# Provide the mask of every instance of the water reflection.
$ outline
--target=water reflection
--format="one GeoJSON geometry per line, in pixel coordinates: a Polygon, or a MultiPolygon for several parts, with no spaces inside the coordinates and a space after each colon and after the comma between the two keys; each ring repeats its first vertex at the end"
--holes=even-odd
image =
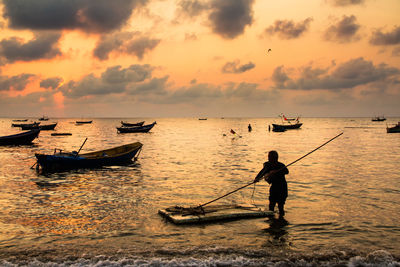
{"type": "Polygon", "coordinates": [[[283,244],[287,243],[288,237],[288,227],[289,223],[285,218],[281,217],[275,218],[277,217],[272,216],[271,215],[266,222],[270,225],[269,226],[268,228],[263,229],[264,232],[269,234],[272,238],[272,242],[270,239],[270,242],[274,243],[283,244]]]}

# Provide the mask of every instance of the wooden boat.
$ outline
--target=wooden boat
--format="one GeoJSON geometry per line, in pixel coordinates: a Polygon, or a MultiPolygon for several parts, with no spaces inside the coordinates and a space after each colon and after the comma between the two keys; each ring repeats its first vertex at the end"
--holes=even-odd
{"type": "Polygon", "coordinates": [[[76,121],[76,124],[91,124],[92,122],[92,120],[88,121],[76,121]]]}
{"type": "Polygon", "coordinates": [[[40,130],[38,129],[34,129],[32,130],[12,135],[0,137],[0,145],[22,145],[31,144],[34,139],[38,137],[40,130]]]}
{"type": "Polygon", "coordinates": [[[200,118],[197,120],[207,120],[207,118],[200,118]]]}
{"type": "Polygon", "coordinates": [[[221,221],[233,220],[249,218],[258,218],[270,216],[274,215],[273,211],[265,210],[260,209],[254,206],[242,205],[212,205],[214,206],[196,207],[183,207],[177,206],[171,207],[164,209],[159,210],[158,213],[173,223],[178,225],[185,224],[194,224],[207,223],[221,221]]]}
{"type": "Polygon", "coordinates": [[[275,132],[285,132],[286,130],[286,128],[282,127],[280,126],[282,125],[276,125],[275,123],[275,127],[273,124],[273,128],[272,131],[275,132]]]}
{"type": "Polygon", "coordinates": [[[50,119],[48,117],[44,116],[43,116],[37,120],[42,121],[47,121],[50,119]]]}
{"type": "Polygon", "coordinates": [[[68,136],[72,135],[72,133],[51,133],[51,136],[68,136]]]}
{"type": "Polygon", "coordinates": [[[14,122],[25,122],[29,119],[16,119],[14,120],[12,121],[14,122]]]}
{"type": "Polygon", "coordinates": [[[279,131],[281,129],[287,130],[290,129],[297,129],[301,127],[302,125],[302,123],[298,122],[295,124],[272,124],[273,128],[272,130],[275,131],[279,131]]]}
{"type": "Polygon", "coordinates": [[[117,127],[117,131],[120,133],[144,133],[148,132],[153,128],[156,123],[157,122],[154,122],[151,124],[141,126],[131,127],[117,127]]]}
{"type": "Polygon", "coordinates": [[[372,118],[371,121],[384,121],[387,119],[383,116],[381,117],[379,116],[372,118]]]}
{"type": "Polygon", "coordinates": [[[39,122],[34,122],[32,123],[12,123],[12,127],[32,127],[37,126],[41,123],[39,122]]]}
{"type": "Polygon", "coordinates": [[[398,124],[392,127],[388,127],[387,125],[387,133],[400,133],[400,122],[398,122],[398,124]]]}
{"type": "MultiPolygon", "coordinates": [[[[50,154],[42,154],[36,153],[35,155],[37,159],[37,169],[41,168],[43,172],[55,172],[83,168],[95,168],[104,166],[121,165],[132,162],[132,159],[138,154],[142,147],[141,142],[137,142],[128,144],[104,150],[80,154],[76,152],[64,152],[60,150],[58,153],[50,154]]],[[[137,155],[135,159],[136,161],[137,155]]]]}
{"type": "Polygon", "coordinates": [[[53,124],[41,125],[25,125],[21,126],[21,129],[24,130],[38,129],[43,130],[54,130],[55,126],[56,128],[57,123],[51,123],[53,124]]]}
{"type": "Polygon", "coordinates": [[[144,124],[144,121],[139,122],[135,123],[130,123],[122,121],[121,120],[121,125],[126,127],[130,127],[141,126],[144,124]]]}

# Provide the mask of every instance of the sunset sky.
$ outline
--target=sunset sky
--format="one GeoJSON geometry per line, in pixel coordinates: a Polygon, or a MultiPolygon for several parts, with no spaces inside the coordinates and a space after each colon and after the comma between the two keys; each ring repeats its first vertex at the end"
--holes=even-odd
{"type": "Polygon", "coordinates": [[[278,0],[10,0],[0,0],[0,117],[50,116],[56,117],[269,117],[284,113],[290,116],[318,117],[351,116],[400,116],[400,0],[394,0],[278,0]]]}

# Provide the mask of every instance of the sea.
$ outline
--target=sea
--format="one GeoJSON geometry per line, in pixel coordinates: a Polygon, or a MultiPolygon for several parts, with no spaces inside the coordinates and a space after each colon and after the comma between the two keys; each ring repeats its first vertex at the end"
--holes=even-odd
{"type": "MultiPolygon", "coordinates": [[[[280,118],[218,118],[201,119],[197,118],[86,118],[94,121],[90,124],[75,125],[76,118],[52,118],[43,124],[58,121],[55,131],[42,131],[32,145],[0,147],[0,266],[280,266],[400,266],[400,134],[386,132],[387,125],[397,124],[400,118],[388,118],[383,122],[374,122],[369,118],[301,118],[302,125],[300,129],[283,132],[268,131],[272,123],[281,123],[280,118]],[[282,220],[277,217],[246,219],[195,225],[175,225],[159,215],[158,210],[173,206],[195,206],[208,202],[251,182],[261,169],[270,149],[279,152],[279,161],[285,164],[292,163],[340,133],[344,134],[290,166],[287,177],[289,195],[285,206],[286,214],[282,220]],[[139,141],[144,145],[136,161],[124,166],[111,166],[94,169],[84,169],[48,174],[37,172],[35,166],[35,153],[53,154],[55,149],[66,151],[78,151],[87,137],[81,153],[105,149],[139,141]],[[119,134],[116,128],[121,125],[121,121],[157,123],[149,133],[135,133],[119,134]],[[55,132],[69,132],[72,136],[51,136],[55,132]],[[250,123],[253,131],[247,131],[250,123]]],[[[261,181],[218,200],[214,204],[246,204],[264,208],[268,203],[269,183],[261,181]]],[[[0,136],[18,133],[20,129],[11,126],[13,118],[0,118],[0,136]]]]}

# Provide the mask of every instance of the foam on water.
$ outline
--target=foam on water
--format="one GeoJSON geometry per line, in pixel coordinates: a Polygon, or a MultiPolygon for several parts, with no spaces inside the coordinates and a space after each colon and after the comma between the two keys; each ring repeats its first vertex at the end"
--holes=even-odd
{"type": "Polygon", "coordinates": [[[374,251],[364,256],[355,255],[341,251],[324,254],[296,255],[291,255],[287,258],[281,258],[266,254],[262,255],[258,253],[252,256],[248,253],[237,254],[227,250],[223,250],[218,253],[214,249],[214,253],[205,253],[203,249],[202,253],[190,253],[186,255],[172,251],[163,251],[169,256],[150,256],[146,257],[140,256],[130,256],[119,258],[114,256],[108,257],[101,255],[90,258],[64,259],[58,259],[45,261],[36,259],[26,260],[4,260],[0,261],[1,266],[8,267],[26,266],[31,267],[62,267],[66,266],[83,267],[96,267],[109,266],[113,267],[126,266],[164,266],[168,267],[185,266],[256,266],[279,267],[286,267],[302,266],[306,267],[317,266],[326,266],[371,267],[396,267],[400,266],[400,261],[392,256],[389,252],[382,250],[374,251]]]}

